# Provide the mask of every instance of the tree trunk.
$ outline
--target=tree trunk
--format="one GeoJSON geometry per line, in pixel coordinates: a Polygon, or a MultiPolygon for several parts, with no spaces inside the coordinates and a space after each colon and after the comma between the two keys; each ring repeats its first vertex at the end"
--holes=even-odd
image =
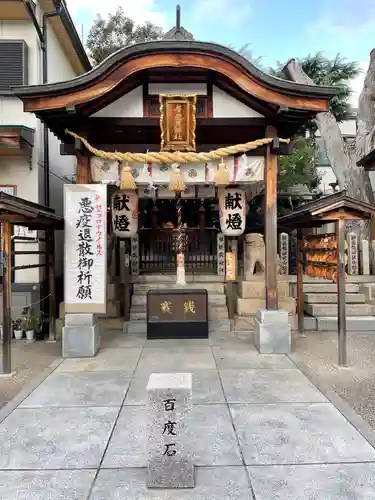
{"type": "MultiPolygon", "coordinates": [[[[345,144],[338,124],[334,116],[331,112],[318,113],[316,117],[316,123],[324,141],[329,161],[338,182],[340,189],[346,189],[349,196],[375,205],[375,200],[368,172],[361,167],[357,166],[357,161],[374,148],[375,116],[374,100],[375,92],[375,48],[370,55],[370,64],[365,79],[363,88],[359,98],[357,118],[357,130],[356,139],[353,144],[345,144]]],[[[301,84],[315,85],[313,81],[303,70],[300,64],[294,58],[285,65],[284,71],[291,80],[301,84]]],[[[358,227],[363,234],[368,231],[369,224],[350,224],[351,228],[358,227]]]]}

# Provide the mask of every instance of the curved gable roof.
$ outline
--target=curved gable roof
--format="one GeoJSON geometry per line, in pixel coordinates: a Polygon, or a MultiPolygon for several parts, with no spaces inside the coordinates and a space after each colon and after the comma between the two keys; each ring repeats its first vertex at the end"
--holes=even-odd
{"type": "Polygon", "coordinates": [[[303,85],[274,77],[263,72],[242,56],[230,49],[217,44],[186,40],[163,40],[136,44],[122,49],[113,54],[92,70],[69,81],[37,86],[21,87],[13,90],[25,103],[25,110],[38,112],[49,109],[57,109],[92,101],[111,91],[133,75],[142,70],[166,67],[185,67],[205,69],[218,72],[228,77],[239,87],[263,101],[288,106],[295,109],[310,110],[317,112],[327,110],[328,100],[336,94],[336,88],[310,85],[303,85]]]}

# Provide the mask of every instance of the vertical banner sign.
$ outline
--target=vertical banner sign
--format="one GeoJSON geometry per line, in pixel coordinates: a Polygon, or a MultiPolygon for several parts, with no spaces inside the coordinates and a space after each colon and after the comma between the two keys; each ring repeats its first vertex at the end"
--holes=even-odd
{"type": "Polygon", "coordinates": [[[126,191],[118,191],[112,195],[111,203],[112,219],[113,231],[116,236],[120,238],[130,238],[137,234],[138,228],[138,196],[136,192],[131,190],[126,191]]]}
{"type": "Polygon", "coordinates": [[[236,279],[236,267],[235,256],[233,252],[226,252],[225,257],[226,255],[226,281],[232,281],[236,279]]]}
{"type": "Polygon", "coordinates": [[[224,189],[219,196],[220,225],[222,233],[226,236],[238,236],[244,233],[246,225],[246,196],[244,191],[240,189],[231,188],[227,189],[224,189]]]}
{"type": "Polygon", "coordinates": [[[107,185],[77,185],[64,184],[65,248],[65,309],[67,313],[106,313],[106,300],[107,264],[106,260],[107,242],[107,185]]]}

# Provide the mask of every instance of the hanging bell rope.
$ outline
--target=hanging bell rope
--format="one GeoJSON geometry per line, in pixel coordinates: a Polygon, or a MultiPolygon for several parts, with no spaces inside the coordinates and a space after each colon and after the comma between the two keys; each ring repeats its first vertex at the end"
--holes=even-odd
{"type": "Polygon", "coordinates": [[[176,167],[172,169],[171,181],[169,185],[169,190],[176,193],[182,193],[185,189],[185,185],[184,180],[182,176],[181,171],[179,166],[176,167]]]}
{"type": "MultiPolygon", "coordinates": [[[[264,138],[242,144],[239,144],[218,149],[210,152],[181,152],[177,151],[173,152],[150,152],[146,153],[114,152],[107,152],[94,147],[84,138],[73,132],[66,129],[65,132],[75,138],[80,140],[91,153],[95,156],[108,160],[133,163],[142,163],[149,162],[153,164],[183,164],[206,163],[220,160],[224,157],[246,152],[271,143],[274,138],[264,138]]],[[[279,141],[283,143],[289,143],[291,139],[284,139],[280,138],[279,141]]]]}
{"type": "Polygon", "coordinates": [[[132,174],[132,170],[127,164],[123,169],[121,179],[120,189],[123,190],[136,190],[137,187],[134,178],[132,174]]]}
{"type": "Polygon", "coordinates": [[[219,162],[218,168],[216,171],[214,178],[215,185],[219,187],[225,187],[230,184],[230,182],[229,173],[226,165],[223,160],[222,158],[220,164],[219,162]]]}

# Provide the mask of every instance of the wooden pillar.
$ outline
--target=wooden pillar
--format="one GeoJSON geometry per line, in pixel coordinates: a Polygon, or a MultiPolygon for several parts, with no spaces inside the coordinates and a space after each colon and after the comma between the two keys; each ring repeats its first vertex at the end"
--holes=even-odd
{"type": "Polygon", "coordinates": [[[346,308],[345,285],[345,219],[343,218],[336,221],[337,261],[337,275],[336,279],[337,283],[338,305],[338,362],[339,366],[347,366],[347,343],[346,320],[346,308]]]}
{"type": "Polygon", "coordinates": [[[303,289],[303,250],[302,229],[299,228],[297,231],[297,302],[298,324],[298,328],[301,335],[304,335],[304,312],[303,289]]]}
{"type": "MultiPolygon", "coordinates": [[[[278,168],[276,155],[272,153],[271,144],[268,144],[266,149],[265,168],[265,260],[265,274],[266,296],[266,309],[271,310],[278,310],[277,269],[277,172],[278,168]]],[[[277,137],[277,132],[275,126],[268,126],[266,132],[266,137],[277,137]]]]}
{"type": "Polygon", "coordinates": [[[77,162],[77,175],[76,184],[90,184],[90,158],[88,152],[85,150],[76,152],[77,162]]]}
{"type": "Polygon", "coordinates": [[[48,282],[49,304],[49,316],[48,320],[49,326],[49,341],[56,341],[56,333],[55,329],[56,323],[56,295],[55,272],[55,237],[53,229],[46,230],[46,247],[47,255],[46,253],[48,268],[48,282]]]}
{"type": "Polygon", "coordinates": [[[3,312],[3,329],[2,352],[2,374],[11,374],[11,344],[12,334],[11,311],[11,231],[12,227],[9,221],[4,221],[2,224],[2,290],[3,312]]]}

